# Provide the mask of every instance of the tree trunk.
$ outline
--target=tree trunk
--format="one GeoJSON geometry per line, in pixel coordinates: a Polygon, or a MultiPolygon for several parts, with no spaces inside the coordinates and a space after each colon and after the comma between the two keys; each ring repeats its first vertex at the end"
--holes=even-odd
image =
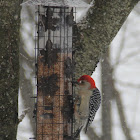
{"type": "Polygon", "coordinates": [[[0,60],[1,67],[0,68],[1,73],[0,84],[0,91],[1,89],[0,98],[0,136],[1,140],[15,140],[16,138],[17,127],[18,121],[18,99],[19,79],[19,38],[20,18],[20,12],[21,8],[20,5],[21,1],[14,0],[8,1],[10,0],[0,1],[0,19],[1,17],[0,24],[0,51],[1,55],[0,60]]]}
{"type": "Polygon", "coordinates": [[[111,133],[112,135],[112,124],[111,107],[111,101],[113,97],[112,94],[113,96],[113,91],[112,86],[113,88],[112,77],[112,71],[109,60],[109,52],[108,52],[104,55],[103,60],[101,64],[102,72],[101,71],[102,77],[102,132],[103,132],[102,136],[102,140],[112,140],[111,133]]]}
{"type": "Polygon", "coordinates": [[[112,140],[112,118],[111,113],[112,115],[111,108],[111,102],[115,100],[117,105],[118,112],[120,119],[121,127],[125,136],[127,140],[133,140],[133,137],[131,136],[131,132],[129,127],[128,126],[126,119],[122,102],[120,95],[120,94],[115,87],[115,82],[113,78],[113,69],[110,63],[111,59],[110,61],[109,54],[110,53],[109,51],[104,55],[103,59],[104,59],[101,64],[102,66],[102,133],[102,140],[112,140]]]}

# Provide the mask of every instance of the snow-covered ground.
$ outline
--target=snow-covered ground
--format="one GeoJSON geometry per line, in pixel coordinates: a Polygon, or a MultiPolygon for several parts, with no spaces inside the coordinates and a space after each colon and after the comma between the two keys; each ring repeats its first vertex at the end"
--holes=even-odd
{"type": "MultiPolygon", "coordinates": [[[[134,140],[139,140],[140,136],[140,119],[139,115],[140,109],[140,77],[140,46],[139,48],[140,40],[140,14],[139,14],[133,10],[129,16],[125,24],[126,28],[125,34],[124,32],[125,28],[124,25],[111,44],[111,55],[112,65],[116,64],[116,56],[119,52],[121,39],[124,34],[124,42],[122,52],[120,56],[120,62],[115,71],[114,76],[116,80],[116,86],[119,90],[121,92],[121,96],[123,100],[123,105],[125,110],[125,114],[127,117],[128,124],[131,129],[134,140]]],[[[30,96],[34,94],[35,86],[34,77],[33,62],[29,63],[28,59],[29,60],[34,58],[34,42],[33,37],[35,32],[34,29],[34,22],[30,21],[30,16],[25,8],[23,7],[21,15],[22,19],[22,26],[21,31],[24,44],[21,50],[21,59],[23,56],[23,60],[21,62],[21,66],[24,71],[24,81],[21,76],[21,86],[19,92],[19,116],[25,108],[30,107],[30,103],[27,103],[30,99],[30,96]],[[21,90],[24,88],[29,88],[32,87],[31,90],[21,90]],[[27,55],[24,55],[23,50],[25,51],[27,55]],[[26,102],[27,97],[29,100],[26,102]],[[30,93],[28,96],[28,91],[30,93]]],[[[31,115],[27,115],[21,123],[19,124],[18,129],[17,140],[27,140],[34,135],[34,131],[33,124],[35,120],[31,119],[32,112],[31,115]]],[[[120,125],[119,118],[117,114],[116,104],[113,104],[113,114],[115,114],[113,120],[113,140],[126,140],[121,129],[120,130],[120,125]]],[[[95,118],[93,126],[96,132],[101,133],[101,128],[100,121],[101,115],[101,110],[99,110],[95,118]]],[[[101,87],[100,82],[100,63],[98,66],[92,76],[93,76],[99,88],[101,87]]],[[[82,140],[87,140],[87,138],[82,135],[82,140]]],[[[77,13],[77,17],[81,14],[77,13]]]]}

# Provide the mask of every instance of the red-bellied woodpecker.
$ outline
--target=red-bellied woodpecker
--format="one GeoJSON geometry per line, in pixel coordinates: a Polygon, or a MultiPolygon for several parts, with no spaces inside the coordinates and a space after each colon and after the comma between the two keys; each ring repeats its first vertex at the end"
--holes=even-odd
{"type": "Polygon", "coordinates": [[[78,90],[77,95],[78,97],[76,101],[75,100],[74,112],[76,121],[79,121],[80,123],[77,130],[76,135],[80,133],[81,129],[84,129],[85,133],[87,132],[87,129],[94,119],[96,113],[99,108],[99,107],[101,103],[101,96],[99,91],[95,84],[95,81],[88,75],[82,75],[78,80],[78,90]],[[79,133],[78,131],[79,128],[79,133]]]}

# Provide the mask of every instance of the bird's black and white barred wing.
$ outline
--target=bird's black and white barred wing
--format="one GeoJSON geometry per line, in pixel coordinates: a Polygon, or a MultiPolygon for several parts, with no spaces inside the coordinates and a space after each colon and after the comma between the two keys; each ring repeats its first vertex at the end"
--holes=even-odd
{"type": "Polygon", "coordinates": [[[96,113],[100,106],[101,102],[101,96],[100,91],[96,88],[97,89],[93,90],[93,93],[91,97],[90,96],[89,107],[89,116],[87,120],[87,122],[85,128],[85,134],[87,130],[87,129],[94,119],[96,113]]]}

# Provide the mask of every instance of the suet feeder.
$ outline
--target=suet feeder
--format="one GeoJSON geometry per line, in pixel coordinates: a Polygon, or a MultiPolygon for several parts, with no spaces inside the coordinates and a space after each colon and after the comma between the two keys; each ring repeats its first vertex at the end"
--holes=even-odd
{"type": "Polygon", "coordinates": [[[76,20],[76,7],[85,7],[89,6],[89,5],[80,0],[29,0],[21,5],[35,5],[36,9],[36,23],[35,46],[35,58],[36,74],[37,90],[36,107],[35,111],[36,115],[36,135],[35,140],[65,140],[72,139],[74,131],[73,112],[73,86],[72,82],[74,78],[74,66],[73,49],[74,45],[73,40],[76,36],[73,33],[73,27],[76,23],[75,18],[76,20]]]}

